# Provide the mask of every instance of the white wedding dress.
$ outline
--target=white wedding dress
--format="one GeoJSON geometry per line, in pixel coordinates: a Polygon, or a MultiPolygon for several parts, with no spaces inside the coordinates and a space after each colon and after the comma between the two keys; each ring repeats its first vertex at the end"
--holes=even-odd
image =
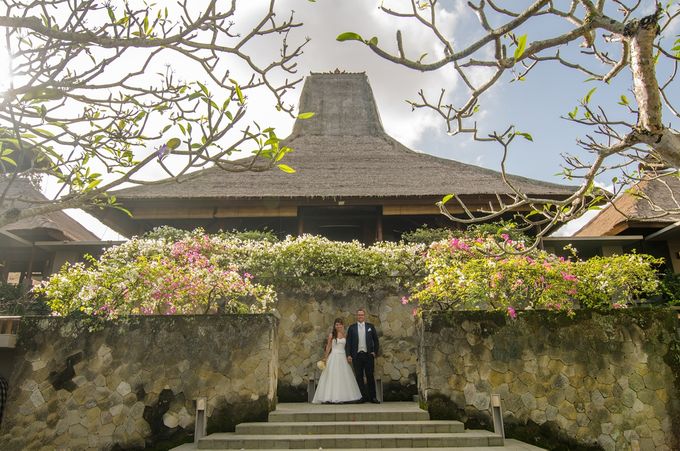
{"type": "Polygon", "coordinates": [[[346,339],[342,338],[333,340],[332,348],[321,376],[312,402],[316,404],[323,403],[338,403],[356,401],[362,397],[352,369],[346,359],[345,348],[346,339]]]}

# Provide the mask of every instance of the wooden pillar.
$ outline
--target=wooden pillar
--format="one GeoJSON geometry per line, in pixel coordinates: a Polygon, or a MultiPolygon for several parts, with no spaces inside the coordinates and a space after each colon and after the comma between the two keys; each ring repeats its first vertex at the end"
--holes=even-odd
{"type": "Polygon", "coordinates": [[[298,226],[297,235],[300,236],[304,234],[304,223],[303,210],[299,208],[298,209],[297,217],[298,221],[298,226]]]}
{"type": "Polygon", "coordinates": [[[31,253],[25,277],[24,276],[22,291],[27,293],[32,287],[32,277],[33,269],[35,254],[35,244],[31,248],[31,253]]]}
{"type": "Polygon", "coordinates": [[[383,220],[382,213],[381,209],[378,209],[376,216],[376,241],[378,242],[383,241],[383,220]]]}

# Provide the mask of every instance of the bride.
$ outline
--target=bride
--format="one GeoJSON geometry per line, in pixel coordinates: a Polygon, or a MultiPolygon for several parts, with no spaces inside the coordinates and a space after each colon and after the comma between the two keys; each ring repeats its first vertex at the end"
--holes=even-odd
{"type": "Polygon", "coordinates": [[[358,386],[353,372],[346,358],[345,349],[346,338],[343,320],[336,317],[331,334],[329,334],[325,350],[325,356],[326,366],[323,370],[312,402],[317,404],[322,403],[339,403],[357,401],[361,398],[361,393],[358,386]]]}

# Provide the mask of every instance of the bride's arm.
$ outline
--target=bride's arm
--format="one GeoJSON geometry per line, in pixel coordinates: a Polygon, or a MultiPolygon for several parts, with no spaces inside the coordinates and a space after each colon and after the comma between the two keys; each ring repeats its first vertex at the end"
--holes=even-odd
{"type": "Polygon", "coordinates": [[[326,361],[328,357],[331,350],[332,344],[331,346],[332,338],[332,334],[329,334],[326,345],[325,352],[324,361],[326,361]]]}

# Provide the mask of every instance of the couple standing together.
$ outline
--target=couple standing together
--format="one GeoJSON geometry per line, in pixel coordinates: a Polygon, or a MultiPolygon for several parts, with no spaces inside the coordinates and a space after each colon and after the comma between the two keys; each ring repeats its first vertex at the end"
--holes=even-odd
{"type": "Polygon", "coordinates": [[[339,318],[335,319],[332,331],[329,335],[325,349],[325,357],[326,365],[321,375],[318,386],[313,399],[312,403],[325,403],[368,402],[377,403],[374,373],[375,359],[378,353],[379,347],[378,335],[374,325],[365,322],[365,309],[358,309],[356,313],[356,323],[351,325],[345,333],[344,322],[339,318]],[[353,373],[350,363],[354,369],[353,373]]]}

